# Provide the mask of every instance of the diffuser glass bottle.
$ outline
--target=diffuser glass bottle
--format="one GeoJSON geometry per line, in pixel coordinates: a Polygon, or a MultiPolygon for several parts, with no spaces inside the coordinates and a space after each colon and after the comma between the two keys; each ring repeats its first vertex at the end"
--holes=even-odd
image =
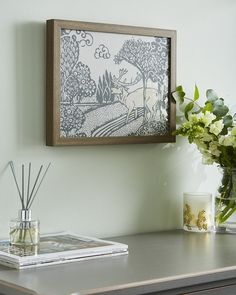
{"type": "Polygon", "coordinates": [[[31,246],[36,245],[39,243],[40,237],[40,224],[39,220],[32,220],[31,215],[31,210],[23,210],[23,209],[19,211],[19,215],[18,218],[10,221],[10,241],[11,245],[20,246],[31,246]]]}
{"type": "Polygon", "coordinates": [[[40,239],[39,220],[33,220],[31,217],[31,211],[30,209],[34,201],[39,189],[50,166],[50,163],[49,163],[43,174],[43,165],[41,165],[38,171],[35,179],[31,187],[31,163],[29,163],[28,169],[28,173],[25,173],[25,166],[26,165],[22,164],[21,175],[21,190],[17,178],[14,165],[11,160],[10,166],[12,173],[16,186],[21,203],[21,210],[19,210],[19,214],[17,219],[11,220],[10,225],[10,244],[16,246],[23,247],[32,246],[36,246],[39,242],[40,239]]]}

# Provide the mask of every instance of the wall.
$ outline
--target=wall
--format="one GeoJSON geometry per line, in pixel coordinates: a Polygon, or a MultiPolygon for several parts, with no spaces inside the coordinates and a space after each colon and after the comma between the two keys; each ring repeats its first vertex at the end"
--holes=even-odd
{"type": "Polygon", "coordinates": [[[145,1],[129,0],[112,1],[108,0],[69,0],[65,1],[47,0],[33,1],[29,0],[13,1],[1,1],[1,37],[0,56],[1,60],[0,73],[0,201],[0,236],[6,236],[8,232],[8,222],[10,218],[15,217],[20,204],[10,171],[7,165],[9,160],[13,160],[18,167],[22,163],[32,161],[35,168],[41,163],[52,162],[52,166],[33,206],[33,214],[40,218],[43,233],[67,229],[85,234],[99,236],[111,236],[181,227],[182,191],[199,190],[214,191],[217,172],[216,167],[202,166],[198,152],[183,139],[178,139],[176,144],[163,144],[75,147],[45,147],[45,20],[53,18],[77,20],[176,29],[178,34],[177,49],[177,82],[185,85],[189,92],[193,89],[195,81],[203,92],[208,88],[214,88],[233,107],[235,96],[236,58],[236,2],[232,0],[178,0],[149,0],[145,1]]]}

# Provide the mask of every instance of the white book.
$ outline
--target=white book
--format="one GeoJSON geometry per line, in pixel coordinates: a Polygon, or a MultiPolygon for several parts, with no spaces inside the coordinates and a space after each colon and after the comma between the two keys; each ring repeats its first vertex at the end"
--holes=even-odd
{"type": "Polygon", "coordinates": [[[10,245],[9,241],[5,240],[0,240],[0,264],[1,264],[18,269],[33,267],[37,267],[45,265],[51,265],[70,262],[77,261],[99,257],[117,255],[128,254],[128,245],[105,240],[101,239],[77,235],[67,232],[52,234],[41,236],[39,245],[35,246],[21,247],[10,245]]]}

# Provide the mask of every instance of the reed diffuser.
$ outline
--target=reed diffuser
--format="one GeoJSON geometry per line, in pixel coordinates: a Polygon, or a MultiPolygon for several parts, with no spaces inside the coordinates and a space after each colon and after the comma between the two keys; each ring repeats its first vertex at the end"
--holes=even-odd
{"type": "Polygon", "coordinates": [[[25,173],[25,166],[26,165],[22,164],[21,171],[21,189],[18,183],[14,166],[12,160],[9,164],[11,169],[15,184],[17,189],[21,204],[21,208],[17,219],[11,220],[10,225],[10,241],[11,245],[20,246],[27,246],[38,245],[40,238],[40,232],[39,227],[40,225],[39,220],[33,220],[31,217],[31,207],[39,190],[44,179],[51,164],[50,162],[45,169],[43,165],[40,166],[37,175],[31,187],[31,180],[32,166],[29,162],[28,169],[28,173],[25,173]]]}

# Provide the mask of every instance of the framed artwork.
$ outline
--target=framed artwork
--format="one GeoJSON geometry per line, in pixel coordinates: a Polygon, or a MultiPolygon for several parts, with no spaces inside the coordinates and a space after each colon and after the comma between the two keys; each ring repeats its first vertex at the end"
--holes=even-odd
{"type": "Polygon", "coordinates": [[[169,142],[176,141],[173,132],[175,128],[175,102],[170,93],[175,89],[176,31],[150,28],[60,20],[47,20],[47,79],[46,83],[47,93],[47,145],[82,145],[169,142]]]}

